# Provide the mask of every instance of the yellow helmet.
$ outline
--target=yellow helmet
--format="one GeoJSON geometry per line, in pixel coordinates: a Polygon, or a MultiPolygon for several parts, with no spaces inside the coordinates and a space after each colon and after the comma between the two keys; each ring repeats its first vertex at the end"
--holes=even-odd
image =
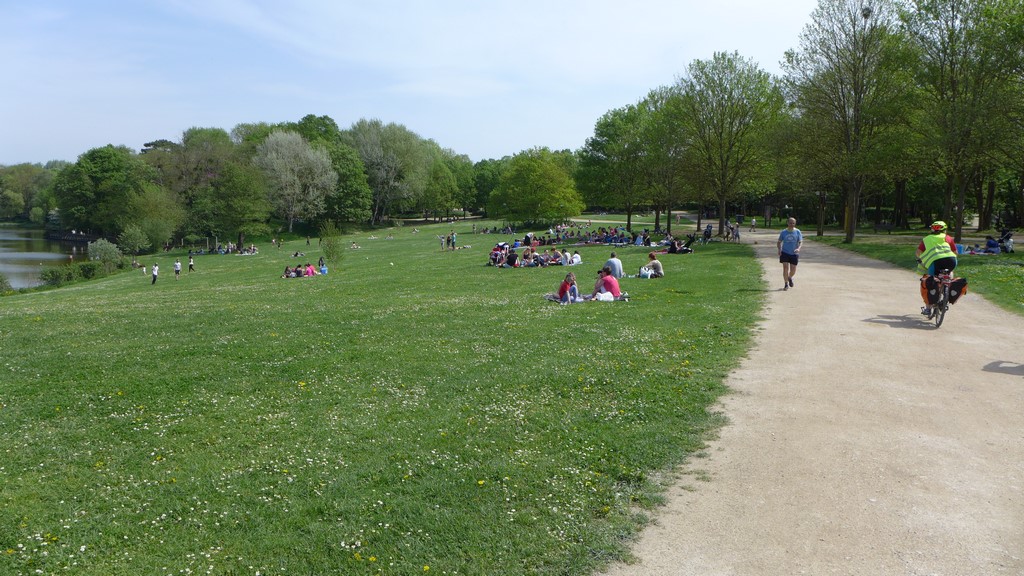
{"type": "Polygon", "coordinates": [[[932,223],[930,227],[934,233],[945,232],[947,229],[947,224],[943,221],[939,220],[932,223]]]}

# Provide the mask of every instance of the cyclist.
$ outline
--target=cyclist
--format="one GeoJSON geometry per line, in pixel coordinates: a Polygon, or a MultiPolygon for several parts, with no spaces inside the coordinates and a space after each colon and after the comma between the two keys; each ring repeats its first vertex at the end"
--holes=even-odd
{"type": "Polygon", "coordinates": [[[917,248],[916,255],[919,266],[919,270],[923,275],[921,281],[921,295],[925,305],[920,312],[924,315],[930,315],[932,303],[929,295],[937,295],[937,284],[933,277],[937,272],[946,269],[953,271],[957,265],[957,251],[954,239],[946,234],[947,226],[944,221],[936,221],[931,224],[931,234],[925,236],[917,248]]]}

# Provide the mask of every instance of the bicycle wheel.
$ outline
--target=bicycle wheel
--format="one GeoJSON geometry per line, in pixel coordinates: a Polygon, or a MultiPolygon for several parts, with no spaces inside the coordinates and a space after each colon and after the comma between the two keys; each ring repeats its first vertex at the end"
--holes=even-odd
{"type": "Polygon", "coordinates": [[[936,328],[940,327],[944,319],[945,314],[948,309],[949,295],[949,285],[944,285],[938,302],[936,303],[933,316],[936,328]]]}

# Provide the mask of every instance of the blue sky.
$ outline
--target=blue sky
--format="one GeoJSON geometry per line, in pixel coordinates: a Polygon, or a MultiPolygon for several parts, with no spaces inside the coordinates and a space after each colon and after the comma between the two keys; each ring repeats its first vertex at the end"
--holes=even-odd
{"type": "Polygon", "coordinates": [[[73,160],[89,149],[111,143],[137,149],[156,138],[179,141],[183,131],[193,126],[231,129],[239,123],[295,121],[308,114],[331,116],[343,130],[362,117],[396,123],[474,160],[497,158],[537,146],[578,149],[591,134],[596,120],[608,110],[636,102],[654,88],[673,83],[694,59],[709,59],[715,51],[737,51],[776,75],[785,50],[795,47],[817,1],[793,0],[772,3],[761,0],[510,1],[314,0],[122,0],[0,0],[0,67],[6,80],[0,88],[0,164],[73,160]]]}

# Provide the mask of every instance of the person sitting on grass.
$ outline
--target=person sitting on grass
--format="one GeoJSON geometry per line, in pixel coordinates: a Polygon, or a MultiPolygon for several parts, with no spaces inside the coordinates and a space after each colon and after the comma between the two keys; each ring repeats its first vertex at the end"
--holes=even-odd
{"type": "Polygon", "coordinates": [[[504,267],[510,268],[519,267],[519,256],[514,248],[509,251],[509,252],[505,259],[504,267]]]}
{"type": "Polygon", "coordinates": [[[639,277],[644,278],[659,278],[664,276],[663,264],[658,260],[655,252],[650,252],[648,255],[649,261],[646,265],[640,268],[639,273],[639,277]]]}
{"type": "Polygon", "coordinates": [[[545,295],[546,299],[557,302],[563,305],[573,303],[585,301],[580,296],[574,273],[568,273],[560,285],[557,293],[549,293],[545,295]]]}
{"type": "Polygon", "coordinates": [[[580,296],[574,273],[569,272],[559,287],[558,297],[561,304],[567,304],[584,301],[580,296]]]}
{"type": "Polygon", "coordinates": [[[622,293],[618,281],[612,274],[610,268],[606,266],[598,271],[597,278],[592,294],[584,298],[589,301],[612,301],[619,300],[628,301],[628,294],[622,293]]]}

